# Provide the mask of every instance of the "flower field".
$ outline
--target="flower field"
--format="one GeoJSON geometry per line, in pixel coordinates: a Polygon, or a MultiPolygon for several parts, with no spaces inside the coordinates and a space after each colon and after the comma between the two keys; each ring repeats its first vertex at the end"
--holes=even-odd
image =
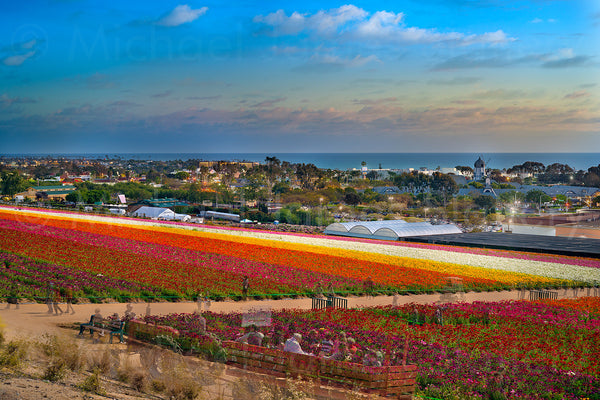
{"type": "Polygon", "coordinates": [[[195,225],[161,224],[122,218],[89,216],[84,214],[48,213],[0,208],[0,256],[12,265],[3,272],[9,279],[0,283],[0,293],[16,289],[23,294],[34,293],[43,280],[17,279],[17,275],[29,274],[30,264],[35,261],[62,271],[56,283],[75,279],[81,273],[105,279],[105,289],[77,286],[79,294],[95,293],[100,297],[165,297],[169,299],[191,299],[200,292],[209,293],[214,297],[241,296],[241,280],[246,274],[251,280],[250,296],[276,296],[314,293],[317,287],[330,288],[339,293],[362,293],[364,281],[370,277],[379,291],[432,291],[446,288],[449,276],[461,278],[466,289],[490,290],[514,287],[552,287],[599,282],[600,266],[593,260],[512,252],[481,251],[447,246],[417,246],[394,242],[369,242],[302,235],[282,235],[275,232],[206,228],[195,225]],[[130,282],[125,296],[120,282],[130,282]]]}
{"type": "MultiPolygon", "coordinates": [[[[375,349],[384,353],[384,363],[394,365],[402,363],[404,343],[408,340],[408,363],[417,364],[419,392],[424,395],[439,398],[484,399],[600,399],[600,345],[597,339],[600,332],[600,297],[563,301],[541,302],[516,301],[495,303],[451,304],[444,307],[442,314],[443,324],[436,323],[436,306],[414,305],[347,310],[293,311],[273,312],[272,326],[265,329],[268,337],[280,331],[285,339],[295,332],[302,333],[305,338],[310,330],[315,329],[321,337],[327,332],[345,332],[347,336],[356,339],[358,350],[352,361],[360,363],[365,349],[375,349]],[[425,323],[421,325],[409,325],[406,320],[416,311],[425,323]]],[[[241,314],[219,314],[208,312],[203,315],[206,319],[208,332],[223,340],[231,340],[242,335],[241,314]]],[[[202,338],[196,324],[197,316],[193,314],[174,314],[163,317],[146,317],[147,321],[174,327],[180,331],[189,343],[202,338]]]]}

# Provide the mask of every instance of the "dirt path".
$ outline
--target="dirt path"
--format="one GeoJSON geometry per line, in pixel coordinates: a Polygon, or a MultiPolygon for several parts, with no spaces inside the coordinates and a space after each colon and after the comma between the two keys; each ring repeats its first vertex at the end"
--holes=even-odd
{"type": "MultiPolygon", "coordinates": [[[[82,322],[87,322],[96,309],[100,309],[102,315],[107,316],[117,313],[121,316],[125,313],[127,305],[123,303],[83,304],[74,304],[74,313],[58,315],[48,313],[48,307],[44,304],[20,304],[17,310],[13,304],[8,309],[6,303],[0,303],[0,319],[4,324],[7,338],[20,337],[32,338],[45,333],[58,331],[58,324],[82,322]]],[[[515,300],[528,298],[529,294],[525,291],[502,291],[500,292],[472,292],[454,295],[448,294],[396,296],[360,297],[348,297],[348,307],[352,308],[395,304],[400,305],[411,303],[428,304],[463,301],[467,302],[482,301],[493,301],[515,300]]],[[[311,298],[293,299],[250,301],[235,301],[212,302],[208,310],[215,312],[242,312],[254,309],[311,309],[311,298]]],[[[157,315],[163,315],[173,313],[190,313],[198,310],[198,304],[194,302],[183,302],[179,303],[132,303],[132,311],[139,316],[148,314],[157,315]]],[[[558,298],[572,298],[589,295],[585,290],[559,289],[558,298]]],[[[60,304],[62,311],[66,310],[66,304],[60,304]]]]}

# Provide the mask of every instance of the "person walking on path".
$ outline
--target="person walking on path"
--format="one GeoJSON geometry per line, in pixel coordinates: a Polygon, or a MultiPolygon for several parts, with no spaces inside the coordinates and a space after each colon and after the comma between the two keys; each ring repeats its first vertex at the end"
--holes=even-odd
{"type": "Polygon", "coordinates": [[[53,295],[52,300],[52,304],[54,311],[55,315],[61,315],[65,312],[59,307],[60,295],[60,291],[57,289],[55,289],[53,295]]]}
{"type": "Polygon", "coordinates": [[[53,293],[54,285],[51,281],[48,285],[46,293],[46,304],[48,308],[47,314],[51,314],[54,312],[53,305],[53,293]]]}
{"type": "Polygon", "coordinates": [[[242,295],[244,301],[245,299],[246,301],[249,288],[249,277],[246,275],[243,280],[242,285],[242,295]]]}
{"type": "Polygon", "coordinates": [[[67,286],[65,290],[65,295],[67,307],[65,312],[68,313],[70,309],[71,313],[71,314],[75,314],[75,311],[72,304],[73,302],[74,295],[73,290],[71,286],[67,286]]]}

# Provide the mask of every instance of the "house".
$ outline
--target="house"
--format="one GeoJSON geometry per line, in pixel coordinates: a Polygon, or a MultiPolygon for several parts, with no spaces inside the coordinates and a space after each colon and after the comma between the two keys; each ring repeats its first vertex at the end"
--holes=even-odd
{"type": "Polygon", "coordinates": [[[18,193],[14,196],[20,196],[23,198],[34,200],[42,198],[53,199],[65,199],[67,195],[75,191],[76,187],[72,185],[59,185],[55,186],[34,186],[29,188],[24,192],[18,193]]]}

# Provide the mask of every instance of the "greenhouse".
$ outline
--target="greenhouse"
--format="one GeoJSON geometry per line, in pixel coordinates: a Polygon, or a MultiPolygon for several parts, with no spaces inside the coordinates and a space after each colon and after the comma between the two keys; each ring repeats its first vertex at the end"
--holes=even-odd
{"type": "Polygon", "coordinates": [[[408,223],[403,220],[392,220],[388,221],[368,221],[356,222],[334,223],[330,225],[325,229],[324,233],[330,235],[389,240],[396,240],[406,237],[431,235],[450,234],[461,233],[461,231],[455,224],[446,224],[434,225],[428,222],[422,222],[408,223]]]}

